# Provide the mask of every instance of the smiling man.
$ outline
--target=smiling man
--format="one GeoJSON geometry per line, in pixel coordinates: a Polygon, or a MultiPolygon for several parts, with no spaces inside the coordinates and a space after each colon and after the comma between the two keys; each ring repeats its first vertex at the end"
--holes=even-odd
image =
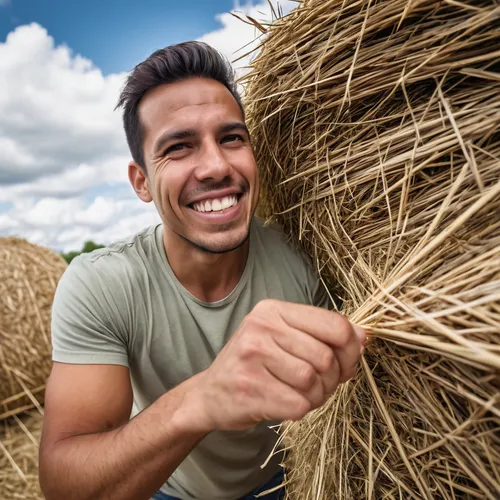
{"type": "MultiPolygon", "coordinates": [[[[262,468],[278,439],[272,426],[284,420],[296,420],[323,404],[341,383],[353,376],[363,347],[364,332],[339,314],[329,311],[327,295],[308,261],[288,243],[278,229],[264,226],[254,215],[259,193],[258,175],[242,105],[235,86],[230,66],[212,47],[188,41],[156,52],[132,71],[118,103],[124,108],[124,126],[133,160],[129,163],[129,179],[134,190],[143,202],[154,202],[163,222],[128,239],[74,259],[58,285],[53,307],[52,331],[54,364],[46,392],[44,425],[40,453],[40,483],[47,500],[149,499],[216,500],[249,499],[282,483],[279,452],[262,468]]],[[[261,498],[282,499],[285,490],[279,488],[261,498]]]]}

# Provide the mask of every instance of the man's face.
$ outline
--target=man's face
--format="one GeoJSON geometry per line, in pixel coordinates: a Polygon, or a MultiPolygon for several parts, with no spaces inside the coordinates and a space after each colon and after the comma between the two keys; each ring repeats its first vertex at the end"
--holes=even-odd
{"type": "Polygon", "coordinates": [[[150,193],[163,221],[173,233],[197,247],[209,252],[228,252],[241,246],[248,236],[250,222],[258,200],[258,174],[247,130],[244,124],[241,111],[235,99],[224,85],[216,81],[203,78],[192,78],[187,80],[161,86],[147,93],[140,103],[139,114],[144,131],[144,154],[150,193]]]}

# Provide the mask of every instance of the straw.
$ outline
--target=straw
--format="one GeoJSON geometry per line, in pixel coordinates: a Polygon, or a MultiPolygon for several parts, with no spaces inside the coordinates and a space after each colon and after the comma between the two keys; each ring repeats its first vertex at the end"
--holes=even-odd
{"type": "Polygon", "coordinates": [[[463,498],[495,499],[500,497],[500,73],[500,6],[495,1],[305,0],[291,14],[267,26],[261,49],[245,79],[248,122],[262,181],[261,215],[280,223],[291,240],[313,259],[330,294],[342,303],[342,312],[369,331],[369,342],[356,377],[339,389],[327,404],[300,421],[283,425],[286,453],[288,499],[308,499],[463,498]]]}
{"type": "Polygon", "coordinates": [[[58,280],[66,268],[65,260],[52,250],[35,245],[18,238],[0,238],[0,420],[35,407],[42,408],[44,386],[51,367],[50,316],[53,297],[58,280]]]}
{"type": "Polygon", "coordinates": [[[0,422],[0,499],[5,500],[23,499],[30,500],[44,499],[39,486],[38,477],[38,449],[42,426],[42,416],[36,411],[31,411],[24,415],[0,422]]]}

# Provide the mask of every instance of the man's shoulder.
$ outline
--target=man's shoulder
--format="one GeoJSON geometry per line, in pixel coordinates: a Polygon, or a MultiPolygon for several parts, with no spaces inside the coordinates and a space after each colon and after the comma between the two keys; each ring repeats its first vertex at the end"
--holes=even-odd
{"type": "Polygon", "coordinates": [[[288,246],[289,244],[286,238],[281,225],[273,219],[265,220],[259,217],[254,216],[253,220],[253,224],[256,233],[260,239],[266,242],[272,243],[276,243],[282,245],[288,246]]]}
{"type": "Polygon", "coordinates": [[[137,233],[123,239],[117,240],[103,248],[96,249],[91,252],[78,255],[68,266],[67,273],[75,273],[87,279],[94,277],[98,279],[113,280],[119,280],[123,277],[130,277],[131,273],[134,274],[153,264],[154,260],[152,257],[157,251],[156,238],[156,232],[159,225],[153,225],[148,227],[137,233]]]}
{"type": "Polygon", "coordinates": [[[80,254],[77,258],[89,260],[89,262],[96,263],[103,259],[106,261],[115,259],[122,260],[130,259],[135,254],[144,251],[156,244],[156,231],[159,225],[157,224],[148,227],[126,238],[117,240],[106,246],[84,254],[80,254]]]}
{"type": "Polygon", "coordinates": [[[288,281],[293,280],[302,283],[309,280],[312,272],[312,260],[306,255],[304,251],[288,238],[279,224],[275,222],[264,221],[256,218],[254,222],[256,238],[256,251],[258,259],[265,272],[269,271],[281,276],[281,278],[288,281]]]}
{"type": "Polygon", "coordinates": [[[143,304],[147,296],[146,292],[148,280],[155,273],[151,269],[155,261],[154,255],[156,244],[156,227],[151,226],[128,238],[116,241],[104,248],[81,254],[71,261],[58,283],[52,306],[51,328],[54,360],[73,363],[99,363],[128,365],[128,353],[132,340],[133,327],[146,321],[141,314],[144,309],[143,304]]]}
{"type": "Polygon", "coordinates": [[[255,217],[254,222],[255,232],[257,236],[258,243],[268,256],[274,256],[279,260],[284,258],[289,261],[299,264],[309,264],[309,260],[302,250],[295,245],[285,234],[281,225],[274,221],[268,221],[255,217]]]}
{"type": "Polygon", "coordinates": [[[287,300],[305,303],[332,309],[330,299],[322,283],[311,258],[299,247],[287,238],[281,226],[275,223],[267,224],[261,220],[255,219],[255,234],[257,234],[260,269],[263,274],[274,277],[281,282],[281,288],[286,292],[287,300]]]}

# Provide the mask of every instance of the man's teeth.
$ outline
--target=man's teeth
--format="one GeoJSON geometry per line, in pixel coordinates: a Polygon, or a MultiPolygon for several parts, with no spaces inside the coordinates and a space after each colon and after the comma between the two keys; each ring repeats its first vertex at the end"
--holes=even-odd
{"type": "Polygon", "coordinates": [[[227,208],[234,206],[237,202],[237,196],[233,195],[231,196],[226,196],[219,199],[219,198],[197,202],[193,204],[193,208],[197,211],[202,212],[212,212],[220,211],[227,208]]]}

